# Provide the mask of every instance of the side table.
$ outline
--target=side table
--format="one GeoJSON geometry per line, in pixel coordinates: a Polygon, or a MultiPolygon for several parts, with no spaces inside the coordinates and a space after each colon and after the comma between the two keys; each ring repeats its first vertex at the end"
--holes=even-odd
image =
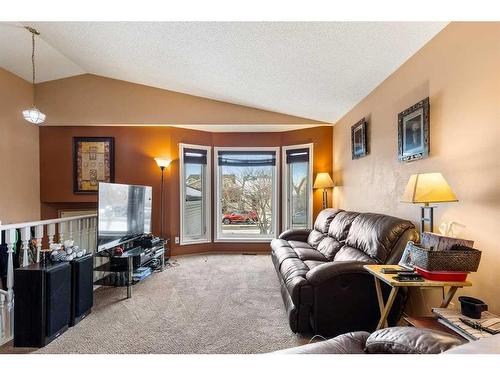
{"type": "Polygon", "coordinates": [[[377,330],[387,326],[387,318],[393,304],[398,291],[400,287],[436,288],[441,288],[444,292],[446,287],[450,287],[439,307],[445,308],[450,303],[458,288],[460,288],[473,285],[468,281],[459,282],[451,281],[436,281],[424,279],[423,281],[402,282],[394,279],[397,274],[386,274],[381,272],[381,268],[395,268],[403,270],[404,269],[396,265],[365,265],[364,268],[365,269],[374,276],[377,295],[381,316],[377,326],[377,330]],[[387,301],[384,304],[380,281],[381,281],[387,284],[391,287],[391,291],[387,301]]]}

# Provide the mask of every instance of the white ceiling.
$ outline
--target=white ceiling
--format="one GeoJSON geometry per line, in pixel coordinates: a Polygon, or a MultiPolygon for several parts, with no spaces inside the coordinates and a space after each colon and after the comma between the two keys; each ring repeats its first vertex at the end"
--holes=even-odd
{"type": "MultiPolygon", "coordinates": [[[[190,94],[333,123],[341,117],[441,30],[447,23],[433,22],[193,22],[32,22],[41,33],[37,46],[37,81],[41,82],[84,73],[90,73],[190,94]]],[[[20,24],[0,23],[0,66],[26,79],[31,81],[31,36],[20,24]]]]}

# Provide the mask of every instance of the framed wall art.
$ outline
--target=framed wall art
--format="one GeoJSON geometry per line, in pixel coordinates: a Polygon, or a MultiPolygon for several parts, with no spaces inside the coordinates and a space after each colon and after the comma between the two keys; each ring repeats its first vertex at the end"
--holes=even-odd
{"type": "Polygon", "coordinates": [[[430,146],[430,134],[429,130],[430,120],[430,111],[429,98],[427,98],[398,114],[398,157],[399,161],[406,162],[427,158],[429,154],[430,146]]]}
{"type": "Polygon", "coordinates": [[[73,137],[73,189],[74,193],[96,193],[98,190],[98,182],[114,182],[114,137],[73,137]]]}
{"type": "Polygon", "coordinates": [[[352,160],[357,159],[363,157],[367,155],[367,134],[366,136],[367,124],[365,117],[351,127],[351,140],[352,160]]]}

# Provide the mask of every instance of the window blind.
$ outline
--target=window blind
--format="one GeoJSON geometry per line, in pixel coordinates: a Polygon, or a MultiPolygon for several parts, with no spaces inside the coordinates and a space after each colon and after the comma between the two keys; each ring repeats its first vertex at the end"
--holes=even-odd
{"type": "Polygon", "coordinates": [[[207,150],[198,149],[190,148],[184,148],[184,151],[183,160],[185,164],[202,164],[206,165],[207,163],[207,150]]]}
{"type": "Polygon", "coordinates": [[[286,162],[287,164],[304,162],[309,162],[309,148],[303,148],[299,149],[296,149],[286,150],[286,162]]]}
{"type": "Polygon", "coordinates": [[[276,151],[219,151],[218,156],[218,165],[221,166],[249,167],[262,166],[276,166],[276,151]]]}

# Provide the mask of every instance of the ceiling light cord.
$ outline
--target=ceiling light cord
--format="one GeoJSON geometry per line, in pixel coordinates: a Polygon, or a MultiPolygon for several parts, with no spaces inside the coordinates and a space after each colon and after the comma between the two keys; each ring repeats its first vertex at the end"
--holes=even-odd
{"type": "MultiPolygon", "coordinates": [[[[35,85],[36,77],[35,56],[35,35],[40,35],[40,33],[35,29],[31,27],[27,26],[24,28],[29,31],[32,35],[32,53],[31,57],[32,63],[32,80],[33,88],[35,85]]],[[[33,107],[35,104],[35,92],[33,89],[33,107]]]]}
{"type": "Polygon", "coordinates": [[[32,74],[33,94],[33,106],[35,106],[35,63],[35,34],[36,33],[32,32],[32,74]]]}

